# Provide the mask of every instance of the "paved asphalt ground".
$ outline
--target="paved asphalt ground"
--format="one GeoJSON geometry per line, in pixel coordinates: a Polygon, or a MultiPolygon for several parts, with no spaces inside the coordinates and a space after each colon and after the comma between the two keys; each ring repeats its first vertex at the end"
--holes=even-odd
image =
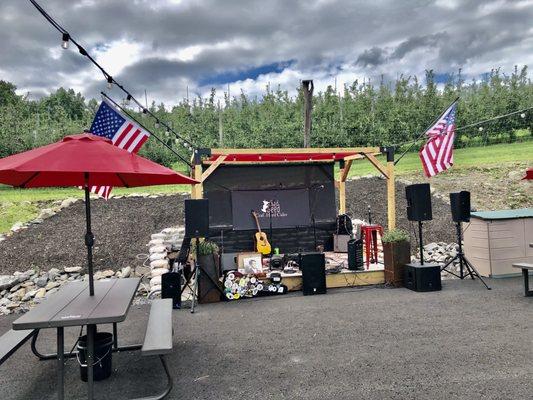
{"type": "MultiPolygon", "coordinates": [[[[193,316],[186,310],[175,311],[175,350],[169,362],[176,381],[170,399],[478,399],[531,399],[533,395],[533,298],[523,298],[521,278],[492,281],[493,291],[487,291],[480,283],[471,281],[446,281],[442,292],[417,293],[404,289],[367,288],[330,290],[327,295],[304,297],[299,293],[279,297],[200,306],[193,316]]],[[[55,399],[55,363],[49,361],[39,362],[32,356],[28,342],[0,367],[0,399],[55,399]]],[[[138,352],[113,354],[114,374],[109,380],[96,384],[97,399],[126,399],[150,394],[164,386],[164,377],[158,358],[141,357],[138,352]]],[[[134,343],[142,339],[148,311],[147,306],[133,307],[127,321],[119,326],[122,342],[134,343]]],[[[75,359],[67,362],[66,389],[67,399],[84,399],[87,390],[80,380],[75,359]]],[[[43,332],[40,347],[45,350],[54,348],[55,332],[43,332]]],[[[14,316],[0,318],[0,334],[9,329],[14,316]]],[[[77,331],[69,329],[66,343],[73,343],[77,331]]]]}

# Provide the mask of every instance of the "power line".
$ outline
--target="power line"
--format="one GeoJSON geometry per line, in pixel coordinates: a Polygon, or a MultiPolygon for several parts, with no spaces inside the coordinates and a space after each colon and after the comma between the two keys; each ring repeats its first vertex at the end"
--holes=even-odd
{"type": "MultiPolygon", "coordinates": [[[[521,114],[533,109],[533,106],[527,108],[515,111],[505,114],[493,117],[467,125],[455,129],[459,131],[481,125],[490,122],[511,116],[517,114],[521,114]]],[[[401,143],[396,144],[392,145],[395,147],[400,147],[407,144],[410,144],[410,147],[404,152],[400,158],[395,161],[395,166],[399,162],[402,157],[418,142],[425,139],[425,131],[413,141],[409,141],[401,143]]],[[[526,117],[524,115],[522,118],[526,117]]]]}
{"type": "Polygon", "coordinates": [[[68,31],[64,28],[38,4],[36,0],[29,0],[31,3],[48,22],[57,30],[62,34],[62,49],[68,49],[69,42],[72,42],[77,48],[80,54],[86,57],[100,70],[107,82],[107,87],[111,90],[113,83],[126,94],[126,102],[133,101],[142,110],[143,114],[147,114],[154,118],[157,124],[163,125],[167,131],[172,132],[176,137],[178,139],[182,141],[185,148],[191,151],[195,148],[191,141],[175,132],[166,122],[160,120],[153,112],[143,105],[121,84],[114,79],[75,39],[70,35],[68,31]]]}

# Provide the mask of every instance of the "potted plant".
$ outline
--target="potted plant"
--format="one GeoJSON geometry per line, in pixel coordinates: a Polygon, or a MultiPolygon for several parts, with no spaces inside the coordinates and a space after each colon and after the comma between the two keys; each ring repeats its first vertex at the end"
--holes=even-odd
{"type": "MultiPolygon", "coordinates": [[[[199,242],[198,249],[198,263],[202,268],[200,275],[198,284],[199,286],[199,303],[208,303],[220,301],[220,293],[215,289],[204,291],[201,286],[211,287],[211,280],[207,277],[202,277],[204,271],[211,276],[214,280],[218,282],[220,276],[219,261],[219,248],[217,244],[211,241],[206,240],[199,242]]],[[[191,247],[191,252],[195,258],[196,256],[196,245],[194,242],[191,247]]]]}
{"type": "Polygon", "coordinates": [[[384,263],[385,283],[390,284],[396,287],[401,287],[403,282],[403,272],[404,266],[410,262],[410,247],[409,236],[406,231],[399,229],[393,229],[385,233],[382,239],[384,256],[384,263]]]}

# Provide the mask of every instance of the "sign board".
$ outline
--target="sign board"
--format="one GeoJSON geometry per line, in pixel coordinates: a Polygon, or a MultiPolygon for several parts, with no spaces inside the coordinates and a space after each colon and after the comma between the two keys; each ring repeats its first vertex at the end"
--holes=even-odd
{"type": "Polygon", "coordinates": [[[273,228],[290,228],[308,226],[311,224],[311,220],[308,189],[285,189],[283,190],[263,190],[253,191],[249,190],[235,191],[231,192],[232,203],[233,229],[238,230],[248,230],[257,229],[256,223],[250,211],[254,210],[257,214],[262,231],[268,231],[270,224],[270,216],[271,216],[273,228]]]}

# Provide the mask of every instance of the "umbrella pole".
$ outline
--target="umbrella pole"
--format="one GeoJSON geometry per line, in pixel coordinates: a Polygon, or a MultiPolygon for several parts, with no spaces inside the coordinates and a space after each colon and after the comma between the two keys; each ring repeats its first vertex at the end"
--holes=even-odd
{"type": "Polygon", "coordinates": [[[91,221],[90,204],[89,179],[89,174],[85,172],[85,200],[86,222],[86,226],[85,243],[87,247],[88,275],[89,273],[89,287],[90,295],[93,296],[94,294],[93,261],[92,256],[92,250],[94,243],[94,237],[91,230],[91,221]]]}

